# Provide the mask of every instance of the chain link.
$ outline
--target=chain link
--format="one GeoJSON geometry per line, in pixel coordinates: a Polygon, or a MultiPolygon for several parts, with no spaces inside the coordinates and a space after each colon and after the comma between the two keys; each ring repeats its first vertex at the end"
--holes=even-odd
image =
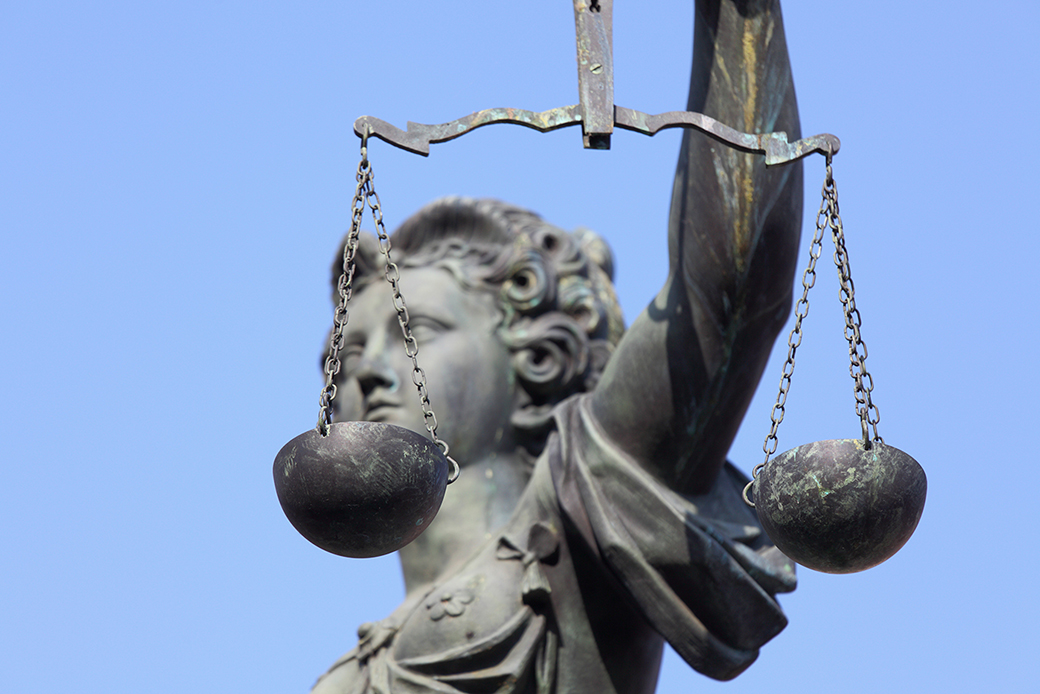
{"type": "Polygon", "coordinates": [[[401,290],[399,269],[391,257],[391,241],[384,224],[380,201],[374,187],[374,174],[367,156],[367,141],[370,133],[366,130],[361,142],[361,160],[358,167],[357,178],[358,183],[352,203],[352,225],[344,250],[343,268],[338,287],[340,300],[335,313],[329,353],[325,364],[326,384],[321,394],[318,430],[325,436],[332,421],[332,401],[337,393],[334,378],[341,368],[338,354],[342,346],[343,332],[348,316],[346,307],[351,295],[351,287],[355,266],[354,261],[359,238],[361,221],[366,204],[370,210],[376,226],[380,250],[385,260],[384,276],[392,289],[392,299],[404,340],[405,352],[412,362],[412,382],[416,386],[423,414],[425,427],[434,443],[440,447],[451,466],[448,478],[449,484],[456,480],[460,471],[459,465],[449,454],[449,445],[437,436],[438,423],[429,398],[425,371],[419,366],[417,357],[419,348],[410,328],[408,310],[401,290]]]}
{"type": "Polygon", "coordinates": [[[788,337],[788,354],[783,367],[778,396],[771,412],[771,428],[763,445],[765,460],[752,469],[752,478],[743,490],[744,501],[754,509],[755,505],[748,496],[755,480],[776,451],[778,444],[777,431],[784,417],[787,397],[794,370],[796,352],[802,341],[802,323],[809,310],[808,294],[816,279],[816,264],[822,252],[822,239],[825,230],[829,229],[835,246],[834,260],[838,270],[840,288],[839,297],[843,306],[845,321],[844,334],[849,344],[850,374],[855,382],[856,412],[860,419],[865,447],[869,448],[872,442],[884,443],[877,431],[877,424],[880,418],[878,410],[871,400],[873,380],[865,366],[867,350],[860,333],[861,317],[854,300],[854,289],[839,211],[837,192],[831,165],[832,156],[828,154],[821,203],[817,216],[808,265],[802,276],[803,293],[795,308],[796,322],[788,337]],[[873,432],[872,440],[868,434],[868,423],[873,432]]]}

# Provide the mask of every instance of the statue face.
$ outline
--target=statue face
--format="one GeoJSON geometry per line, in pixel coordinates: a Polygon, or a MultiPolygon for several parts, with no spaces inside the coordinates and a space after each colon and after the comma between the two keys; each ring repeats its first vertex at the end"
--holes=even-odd
{"type": "MultiPolygon", "coordinates": [[[[444,269],[429,267],[401,268],[401,287],[409,312],[411,329],[419,345],[418,360],[426,375],[429,397],[438,421],[438,436],[450,445],[450,454],[463,466],[492,454],[516,450],[509,422],[516,400],[510,354],[495,332],[501,318],[495,297],[489,293],[465,289],[444,269]]],[[[427,434],[417,392],[412,379],[412,362],[406,354],[389,283],[377,278],[353,295],[350,303],[336,399],[341,420],[386,422],[427,434]]]]}

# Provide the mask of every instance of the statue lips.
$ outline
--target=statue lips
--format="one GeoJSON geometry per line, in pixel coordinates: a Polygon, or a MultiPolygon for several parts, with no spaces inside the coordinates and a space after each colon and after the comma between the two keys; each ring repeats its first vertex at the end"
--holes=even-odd
{"type": "Polygon", "coordinates": [[[379,396],[366,401],[363,417],[363,421],[378,422],[386,422],[394,417],[395,411],[400,410],[402,406],[400,402],[393,398],[386,398],[379,396]]]}

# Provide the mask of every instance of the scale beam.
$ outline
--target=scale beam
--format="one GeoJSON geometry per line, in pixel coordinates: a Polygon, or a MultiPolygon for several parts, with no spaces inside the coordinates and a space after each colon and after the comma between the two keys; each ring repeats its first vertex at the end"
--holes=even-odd
{"type": "MultiPolygon", "coordinates": [[[[614,106],[610,125],[651,136],[668,128],[685,128],[696,129],[727,145],[742,151],[764,155],[767,166],[789,163],[814,153],[835,155],[840,148],[840,140],[832,134],[820,134],[790,143],[785,132],[754,134],[740,132],[706,115],[693,112],[676,111],[653,115],[630,109],[614,106]]],[[[509,108],[486,109],[447,123],[430,125],[408,122],[406,131],[372,116],[362,116],[354,122],[354,131],[359,137],[372,136],[412,153],[428,156],[431,144],[449,141],[480,127],[495,124],[515,124],[546,132],[583,123],[580,104],[538,112],[509,108]]],[[[593,133],[593,141],[604,142],[604,133],[593,133]]]]}
{"type": "Polygon", "coordinates": [[[360,137],[373,136],[407,151],[428,156],[430,144],[444,142],[486,125],[506,123],[525,126],[542,132],[582,124],[584,147],[592,149],[609,149],[611,135],[615,127],[652,136],[661,130],[671,128],[687,128],[699,130],[720,142],[745,152],[763,154],[767,166],[783,164],[800,159],[816,151],[829,157],[839,152],[840,142],[836,135],[822,134],[789,143],[786,132],[758,134],[740,132],[706,115],[694,112],[674,111],[655,115],[617,106],[613,102],[612,27],[612,0],[573,0],[574,4],[580,103],[539,112],[510,108],[497,108],[482,110],[448,123],[429,125],[408,122],[406,132],[374,116],[362,116],[354,122],[354,131],[360,137]]]}

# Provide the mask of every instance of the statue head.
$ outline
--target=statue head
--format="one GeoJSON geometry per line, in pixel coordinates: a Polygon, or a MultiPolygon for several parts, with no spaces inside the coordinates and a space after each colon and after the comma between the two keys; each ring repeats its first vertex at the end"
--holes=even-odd
{"type": "MultiPolygon", "coordinates": [[[[419,347],[418,361],[428,376],[433,407],[440,420],[440,432],[461,464],[490,446],[514,448],[529,458],[540,453],[549,430],[552,410],[561,400],[594,387],[625,326],[612,284],[612,259],[609,247],[597,234],[583,228],[570,233],[544,222],[537,214],[497,201],[451,197],[432,202],[404,222],[393,234],[391,256],[400,269],[402,290],[419,347]],[[473,439],[488,439],[479,445],[473,439]]],[[[388,402],[411,410],[411,416],[400,424],[422,432],[422,418],[404,349],[377,239],[364,233],[359,243],[337,399],[340,418],[394,420],[395,410],[378,408],[388,402]]],[[[342,266],[342,245],[333,267],[333,302],[342,266]]]]}

